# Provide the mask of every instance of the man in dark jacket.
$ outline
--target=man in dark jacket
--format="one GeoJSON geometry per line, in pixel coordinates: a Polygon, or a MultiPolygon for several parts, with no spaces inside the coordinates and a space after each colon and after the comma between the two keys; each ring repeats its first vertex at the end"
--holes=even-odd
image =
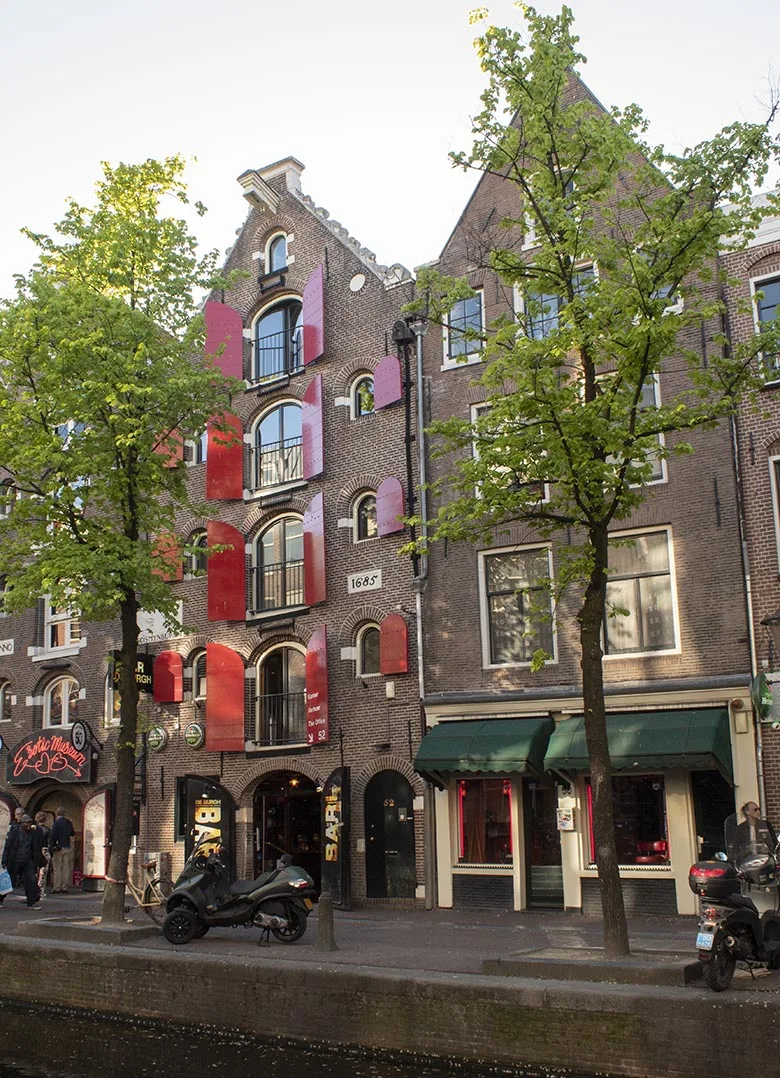
{"type": "Polygon", "coordinates": [[[31,909],[42,909],[39,900],[40,895],[37,883],[37,871],[44,861],[39,841],[37,842],[32,818],[26,814],[22,816],[20,826],[9,830],[2,856],[2,866],[8,869],[12,876],[19,875],[25,890],[27,906],[31,909]]]}
{"type": "Polygon", "coordinates": [[[73,868],[73,855],[72,840],[75,832],[71,821],[66,817],[64,807],[59,807],[56,812],[56,818],[50,833],[50,838],[53,870],[52,875],[52,893],[66,893],[72,880],[73,868]]]}
{"type": "MultiPolygon", "coordinates": [[[[17,829],[20,825],[21,818],[24,814],[24,810],[19,805],[14,811],[14,815],[9,825],[9,829],[6,835],[6,845],[11,831],[17,829]]],[[[5,899],[6,895],[0,895],[0,905],[2,905],[5,899]]],[[[16,885],[13,872],[9,872],[12,878],[13,885],[16,885]]],[[[5,859],[2,864],[5,868],[5,859]]]]}

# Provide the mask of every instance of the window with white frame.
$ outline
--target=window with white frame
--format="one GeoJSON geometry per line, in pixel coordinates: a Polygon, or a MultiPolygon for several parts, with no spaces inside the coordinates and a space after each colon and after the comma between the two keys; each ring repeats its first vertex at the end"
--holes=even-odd
{"type": "Polygon", "coordinates": [[[360,677],[372,676],[380,674],[380,630],[376,624],[367,624],[360,627],[357,635],[356,648],[357,659],[356,666],[356,674],[360,677]]]}
{"type": "Polygon", "coordinates": [[[81,629],[79,617],[68,607],[58,607],[53,605],[47,597],[44,601],[44,650],[49,651],[78,647],[81,640],[81,629]]]}
{"type": "Polygon", "coordinates": [[[5,680],[0,681],[0,722],[6,722],[11,720],[12,716],[12,700],[11,685],[9,681],[5,680]]]}
{"type": "Polygon", "coordinates": [[[254,324],[250,378],[252,384],[258,385],[297,373],[303,369],[303,347],[302,303],[298,297],[286,297],[278,300],[261,312],[254,324]]]}
{"type": "Polygon", "coordinates": [[[205,650],[197,652],[193,657],[192,662],[192,692],[193,700],[197,702],[205,702],[207,694],[207,671],[206,664],[207,654],[205,650]]]}
{"type": "Polygon", "coordinates": [[[0,484],[0,520],[5,519],[9,517],[18,498],[19,494],[18,490],[10,479],[5,479],[0,484]]]}
{"type": "Polygon", "coordinates": [[[121,718],[121,694],[118,682],[119,672],[119,667],[112,664],[113,669],[109,670],[104,683],[104,722],[106,726],[119,725],[121,718]]]}
{"type": "MultiPolygon", "coordinates": [[[[652,443],[644,450],[645,460],[651,464],[651,472],[644,485],[660,483],[667,481],[666,462],[661,453],[664,442],[663,434],[659,433],[652,436],[652,443]]],[[[660,401],[660,380],[657,374],[645,381],[642,387],[638,404],[638,410],[655,409],[659,407],[660,401]]],[[[605,390],[609,382],[614,375],[608,371],[597,376],[597,384],[605,390]]],[[[616,463],[617,457],[611,456],[607,458],[610,463],[616,463]]],[[[632,461],[635,465],[643,462],[638,457],[632,461]]]]}
{"type": "MultiPolygon", "coordinates": [[[[479,431],[474,430],[472,440],[472,454],[476,460],[480,458],[480,437],[490,438],[490,425],[487,421],[492,409],[490,403],[481,403],[470,407],[470,415],[472,426],[479,422],[480,426],[479,431]]],[[[525,488],[537,494],[540,504],[549,500],[549,486],[547,482],[518,483],[514,478],[508,468],[502,465],[496,465],[492,472],[496,476],[506,474],[508,478],[507,483],[508,488],[515,489],[525,488]]],[[[479,487],[475,493],[479,494],[479,487]]]]}
{"type": "MultiPolygon", "coordinates": [[[[526,335],[535,340],[543,340],[560,327],[560,314],[568,301],[557,293],[550,293],[535,289],[528,289],[520,295],[526,335]]],[[[576,295],[584,295],[593,284],[596,278],[595,265],[586,265],[575,272],[573,279],[574,287],[576,295]]]]}
{"type": "Polygon", "coordinates": [[[301,480],[303,476],[302,435],[302,409],[299,401],[286,401],[276,404],[259,418],[253,429],[251,479],[253,491],[263,491],[301,480]]]}
{"type": "Polygon", "coordinates": [[[199,529],[190,535],[188,542],[194,549],[185,555],[183,568],[185,577],[203,576],[206,572],[208,561],[206,551],[208,544],[206,529],[199,529]]]}
{"type": "Polygon", "coordinates": [[[257,665],[257,691],[255,701],[255,719],[254,740],[256,744],[269,746],[306,743],[306,654],[301,647],[290,644],[275,647],[261,657],[257,665]]]}
{"type": "Polygon", "coordinates": [[[351,416],[354,420],[366,415],[373,414],[375,410],[374,403],[374,377],[369,373],[363,373],[353,382],[350,393],[351,416]]]}
{"type": "Polygon", "coordinates": [[[484,294],[480,288],[474,296],[456,302],[449,312],[443,331],[444,361],[446,365],[452,365],[463,359],[476,356],[482,351],[483,343],[481,338],[484,325],[484,294]]]}
{"type": "Polygon", "coordinates": [[[47,686],[44,692],[43,721],[45,727],[63,727],[72,725],[78,719],[79,689],[78,683],[73,677],[65,676],[56,679],[47,686]]]}
{"type": "Polygon", "coordinates": [[[554,630],[551,594],[547,583],[551,576],[551,550],[547,547],[526,547],[492,552],[480,552],[479,557],[483,658],[484,666],[529,664],[540,649],[554,658],[554,630]]]}
{"type": "Polygon", "coordinates": [[[286,515],[273,521],[260,535],[254,545],[254,566],[253,609],[255,613],[303,605],[304,599],[303,525],[300,516],[286,515]]]}
{"type": "MultiPolygon", "coordinates": [[[[751,285],[754,299],[756,328],[759,333],[774,322],[780,312],[780,276],[771,277],[751,280],[751,285]]],[[[774,352],[763,352],[762,357],[762,369],[766,379],[773,382],[780,380],[780,353],[774,352]]]]}
{"type": "Polygon", "coordinates": [[[374,538],[378,535],[376,496],[374,492],[365,492],[356,499],[353,509],[353,533],[355,543],[374,538]]]}
{"type": "Polygon", "coordinates": [[[265,273],[270,273],[279,272],[287,268],[288,263],[287,246],[287,237],[285,233],[277,233],[269,239],[266,250],[265,269],[265,273]]]}
{"type": "Polygon", "coordinates": [[[609,572],[607,584],[607,615],[604,631],[604,651],[607,656],[650,653],[675,650],[678,645],[676,606],[670,532],[665,529],[610,535],[609,572]]]}

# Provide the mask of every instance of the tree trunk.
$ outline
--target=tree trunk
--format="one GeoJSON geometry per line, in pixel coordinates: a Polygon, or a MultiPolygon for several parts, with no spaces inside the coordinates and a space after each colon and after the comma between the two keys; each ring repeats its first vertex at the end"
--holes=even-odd
{"type": "Polygon", "coordinates": [[[590,529],[589,537],[594,553],[594,562],[579,615],[585,729],[590,767],[593,810],[592,824],[603,915],[604,948],[607,958],[629,955],[629,942],[616,848],[612,801],[611,764],[609,755],[604,694],[601,641],[606,602],[606,574],[608,551],[608,536],[606,528],[590,529]]]}
{"type": "Polygon", "coordinates": [[[111,854],[102,905],[102,922],[120,924],[124,919],[125,884],[132,837],[133,807],[138,711],[138,689],[135,676],[138,652],[137,600],[134,592],[130,591],[125,593],[120,609],[122,636],[121,661],[121,692],[120,723],[116,747],[116,795],[113,826],[111,836],[111,854]]]}

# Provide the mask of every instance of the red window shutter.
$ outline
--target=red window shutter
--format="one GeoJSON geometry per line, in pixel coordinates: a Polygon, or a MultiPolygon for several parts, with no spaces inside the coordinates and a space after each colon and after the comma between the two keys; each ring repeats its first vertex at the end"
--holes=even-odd
{"type": "Polygon", "coordinates": [[[208,752],[244,752],[245,746],[244,711],[245,669],[242,657],[230,648],[220,644],[208,643],[206,647],[207,690],[206,695],[206,734],[205,747],[208,752]]]}
{"type": "Polygon", "coordinates": [[[327,626],[323,624],[316,629],[310,639],[306,655],[306,710],[307,744],[320,744],[329,741],[328,682],[327,653],[327,626]]]}
{"type": "Polygon", "coordinates": [[[405,526],[399,517],[403,517],[405,512],[404,501],[404,493],[400,482],[394,477],[388,477],[381,482],[378,488],[376,496],[377,512],[377,528],[379,537],[405,530],[405,526]]]}
{"type": "Polygon", "coordinates": [[[183,660],[180,654],[170,651],[164,651],[155,658],[153,674],[153,695],[155,703],[177,703],[182,701],[183,695],[183,660]]]}
{"type": "Polygon", "coordinates": [[[322,375],[316,375],[307,387],[302,400],[302,437],[303,477],[308,479],[321,474],[324,468],[323,416],[322,401],[322,375]]]}
{"type": "Polygon", "coordinates": [[[212,554],[208,559],[207,582],[207,600],[208,620],[246,621],[246,566],[243,534],[234,527],[219,521],[209,521],[207,527],[207,546],[229,545],[233,548],[212,554]]]}
{"type": "Polygon", "coordinates": [[[379,410],[402,399],[402,382],[400,362],[395,355],[387,355],[380,360],[374,372],[374,409],[379,410]]]}
{"type": "Polygon", "coordinates": [[[206,355],[212,356],[224,343],[224,349],[220,355],[215,357],[213,361],[224,375],[239,378],[243,378],[243,326],[241,316],[236,310],[226,304],[210,301],[205,306],[206,343],[205,347],[206,355]]]}
{"type": "Polygon", "coordinates": [[[310,502],[305,512],[303,521],[304,559],[304,601],[306,605],[314,605],[325,601],[327,597],[324,522],[324,505],[323,494],[319,493],[310,502]]]}
{"type": "Polygon", "coordinates": [[[164,442],[157,446],[155,451],[159,454],[165,457],[165,466],[171,468],[176,467],[179,462],[183,460],[184,450],[183,441],[181,436],[178,431],[174,431],[164,442]]]}
{"type": "Polygon", "coordinates": [[[325,351],[324,338],[324,280],[323,267],[321,263],[310,276],[303,290],[302,305],[303,340],[303,363],[307,365],[321,357],[325,351]]]}
{"type": "Polygon", "coordinates": [[[408,633],[405,619],[400,614],[392,613],[384,618],[380,625],[380,674],[401,674],[408,673],[408,633]]]}
{"type": "Polygon", "coordinates": [[[211,500],[241,500],[243,496],[243,461],[244,457],[243,428],[238,417],[230,413],[225,413],[220,421],[226,423],[226,429],[220,430],[210,421],[207,426],[206,497],[211,500]]]}
{"type": "Polygon", "coordinates": [[[183,563],[181,545],[177,537],[170,533],[159,535],[154,544],[153,557],[160,562],[159,567],[154,569],[154,573],[166,581],[173,582],[183,580],[183,563]]]}

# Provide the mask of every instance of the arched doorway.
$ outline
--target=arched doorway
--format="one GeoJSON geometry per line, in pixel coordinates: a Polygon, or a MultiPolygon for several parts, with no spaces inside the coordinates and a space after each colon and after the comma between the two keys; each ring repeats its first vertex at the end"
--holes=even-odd
{"type": "Polygon", "coordinates": [[[78,873],[76,879],[80,881],[83,864],[83,808],[81,800],[77,795],[62,785],[36,793],[30,800],[26,811],[33,816],[41,811],[45,812],[47,826],[52,827],[58,808],[64,808],[66,817],[71,821],[75,834],[72,843],[74,850],[73,862],[74,874],[78,873]]]}
{"type": "Polygon", "coordinates": [[[412,786],[400,772],[385,770],[374,775],[366,787],[364,802],[365,810],[367,898],[415,898],[416,874],[412,786]]]}
{"type": "Polygon", "coordinates": [[[275,772],[265,777],[254,790],[253,801],[255,872],[259,873],[273,867],[282,853],[292,854],[295,863],[312,875],[318,890],[320,886],[321,828],[321,796],[316,784],[303,774],[295,772],[275,772]]]}

